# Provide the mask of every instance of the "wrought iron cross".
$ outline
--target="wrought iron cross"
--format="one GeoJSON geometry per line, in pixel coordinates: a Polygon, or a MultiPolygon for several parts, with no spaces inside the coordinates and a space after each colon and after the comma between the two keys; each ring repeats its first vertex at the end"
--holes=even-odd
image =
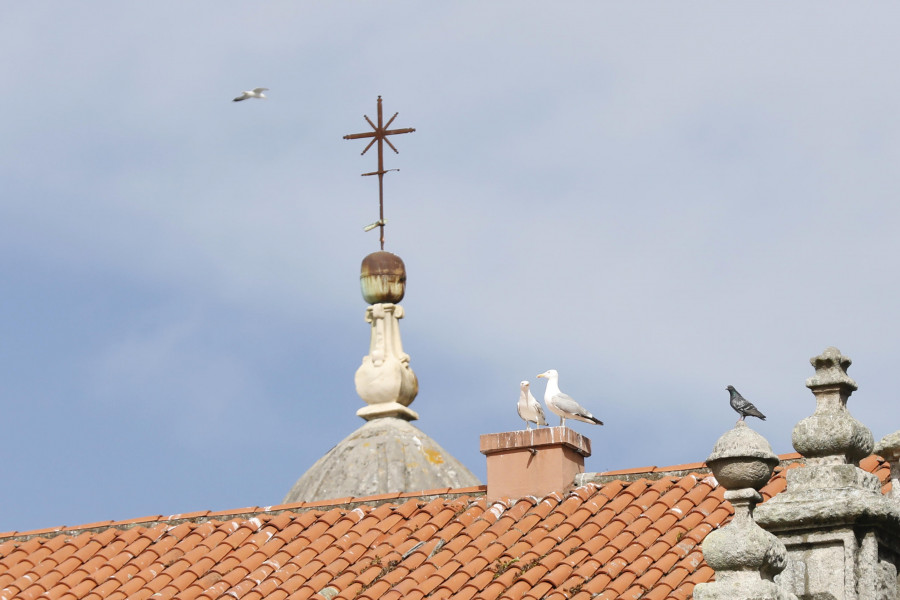
{"type": "Polygon", "coordinates": [[[383,141],[396,153],[400,153],[386,136],[414,132],[415,128],[388,129],[399,113],[395,113],[387,122],[383,124],[382,101],[381,96],[377,97],[377,125],[364,114],[365,119],[374,130],[369,132],[345,135],[343,139],[373,138],[361,153],[363,156],[377,141],[378,157],[378,171],[363,173],[362,176],[378,175],[379,187],[379,220],[365,229],[368,231],[376,226],[380,227],[380,240],[381,250],[384,250],[384,228],[385,224],[383,202],[383,176],[386,172],[400,169],[384,170],[383,151],[383,141]]]}

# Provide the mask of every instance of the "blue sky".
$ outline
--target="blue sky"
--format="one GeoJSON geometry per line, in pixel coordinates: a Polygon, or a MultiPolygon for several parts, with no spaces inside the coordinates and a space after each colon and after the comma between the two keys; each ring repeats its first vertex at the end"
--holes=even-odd
{"type": "Polygon", "coordinates": [[[603,428],[572,424],[594,441],[587,471],[700,461],[735,419],[724,387],[731,383],[770,417],[753,423],[779,453],[791,451],[790,430],[814,409],[808,359],[834,344],[855,361],[850,373],[860,385],[849,409],[879,437],[896,430],[893,354],[898,337],[900,148],[898,7],[885,3],[852,8],[839,2],[754,3],[355,3],[163,1],[152,3],[5,3],[0,10],[0,71],[6,90],[0,97],[0,415],[4,424],[0,531],[278,503],[297,478],[325,452],[361,424],[352,377],[369,345],[357,275],[361,258],[378,248],[377,233],[361,229],[377,218],[377,183],[358,174],[375,169],[375,156],[342,135],[365,131],[379,94],[396,125],[418,130],[395,139],[401,154],[387,156],[386,196],[387,248],[405,259],[409,280],[401,334],[420,383],[417,425],[484,479],[478,435],[521,427],[514,408],[520,379],[530,379],[539,398],[544,386],[534,375],[555,367],[562,388],[607,422],[603,428]],[[230,102],[241,89],[270,87],[268,101],[230,102]]]}

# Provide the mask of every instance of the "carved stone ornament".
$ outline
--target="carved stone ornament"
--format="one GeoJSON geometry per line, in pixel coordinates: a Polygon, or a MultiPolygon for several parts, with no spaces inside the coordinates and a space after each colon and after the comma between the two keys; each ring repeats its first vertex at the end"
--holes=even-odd
{"type": "Polygon", "coordinates": [[[767,441],[743,421],[738,421],[735,427],[719,438],[707,462],[719,484],[726,489],[724,496],[734,507],[734,515],[728,525],[707,535],[702,544],[704,559],[716,572],[716,582],[696,585],[693,596],[698,600],[781,600],[796,599],[793,595],[784,591],[774,581],[774,577],[784,569],[787,563],[787,553],[784,544],[774,535],[762,529],[753,519],[754,506],[763,500],[758,491],[769,479],[778,460],[767,441]]]}
{"type": "Polygon", "coordinates": [[[756,523],[779,536],[788,551],[788,565],[776,580],[782,588],[806,600],[897,600],[896,540],[900,529],[900,508],[896,502],[884,496],[880,478],[859,468],[858,461],[870,453],[874,445],[871,431],[849,414],[846,406],[848,397],[858,387],[845,371],[852,362],[836,348],[830,347],[810,361],[817,373],[805,382],[816,397],[815,413],[797,424],[792,435],[794,446],[805,458],[805,466],[786,470],[786,490],[759,506],[755,512],[756,523]]]}
{"type": "Polygon", "coordinates": [[[850,415],[847,406],[847,399],[859,386],[845,373],[852,361],[834,347],[829,347],[820,355],[809,360],[817,372],[806,381],[806,386],[811,389],[816,398],[817,404],[814,414],[800,421],[793,430],[792,439],[794,448],[809,460],[809,464],[854,464],[871,453],[874,445],[874,440],[870,430],[850,415]]]}
{"type": "Polygon", "coordinates": [[[780,462],[765,438],[747,425],[745,421],[738,421],[734,427],[719,438],[714,447],[713,451],[706,461],[720,485],[729,490],[747,488],[759,490],[768,482],[774,468],[780,462]]]}
{"type": "Polygon", "coordinates": [[[891,464],[891,479],[892,485],[890,495],[895,501],[900,501],[900,430],[882,438],[876,445],[874,449],[874,453],[881,456],[891,464]]]}
{"type": "Polygon", "coordinates": [[[388,303],[373,304],[367,308],[365,320],[371,324],[371,337],[369,354],[364,357],[355,375],[356,392],[369,405],[357,411],[357,415],[367,420],[388,416],[411,420],[418,420],[418,414],[407,407],[415,398],[418,392],[417,378],[409,365],[410,356],[403,352],[398,321],[404,314],[402,306],[388,303]]]}

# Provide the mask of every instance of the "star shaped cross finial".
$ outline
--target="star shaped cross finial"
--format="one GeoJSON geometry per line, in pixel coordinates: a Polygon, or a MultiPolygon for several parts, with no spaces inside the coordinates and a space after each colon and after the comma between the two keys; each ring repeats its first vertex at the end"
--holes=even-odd
{"type": "Polygon", "coordinates": [[[388,129],[399,113],[395,113],[387,122],[383,124],[382,100],[380,95],[377,99],[377,124],[364,114],[365,119],[374,131],[345,135],[343,139],[350,139],[373,138],[361,153],[363,156],[377,141],[378,157],[378,170],[373,172],[361,174],[365,176],[378,175],[379,185],[379,220],[365,228],[366,232],[376,226],[380,227],[380,241],[381,249],[384,250],[384,228],[385,222],[383,204],[383,176],[386,172],[399,169],[384,170],[383,149],[384,142],[396,153],[400,153],[386,136],[415,132],[415,128],[388,129]]]}

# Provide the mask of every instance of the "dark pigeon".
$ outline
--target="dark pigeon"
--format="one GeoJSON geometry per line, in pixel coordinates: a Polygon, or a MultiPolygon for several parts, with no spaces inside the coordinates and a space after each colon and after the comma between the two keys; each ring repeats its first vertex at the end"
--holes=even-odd
{"type": "Polygon", "coordinates": [[[744,398],[741,395],[733,386],[728,385],[726,389],[730,392],[730,401],[731,407],[741,415],[739,420],[743,421],[746,416],[752,416],[760,418],[762,420],[766,419],[765,415],[758,410],[754,405],[744,398]]]}

